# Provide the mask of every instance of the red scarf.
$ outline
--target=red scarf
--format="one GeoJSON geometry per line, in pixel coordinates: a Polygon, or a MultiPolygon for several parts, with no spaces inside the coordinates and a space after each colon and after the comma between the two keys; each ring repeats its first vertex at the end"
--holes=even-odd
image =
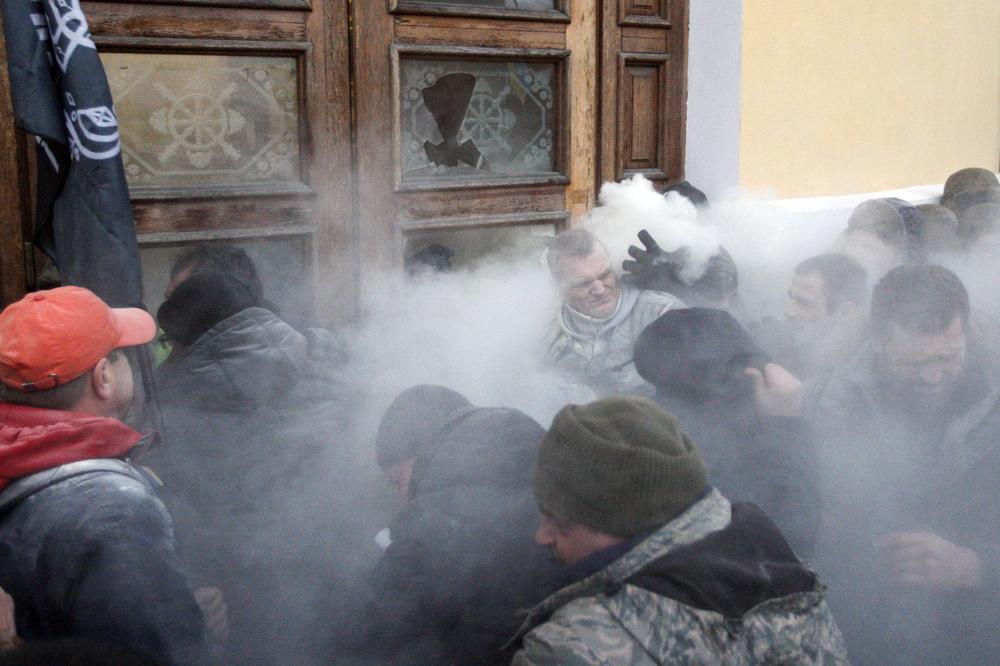
{"type": "Polygon", "coordinates": [[[16,479],[72,462],[91,459],[124,457],[140,440],[142,435],[116,419],[83,414],[0,403],[0,490],[16,479]]]}

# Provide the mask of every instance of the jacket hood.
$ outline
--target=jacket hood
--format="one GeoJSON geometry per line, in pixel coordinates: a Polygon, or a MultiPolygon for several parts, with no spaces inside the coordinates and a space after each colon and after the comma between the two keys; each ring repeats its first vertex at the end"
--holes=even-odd
{"type": "Polygon", "coordinates": [[[652,562],[628,579],[628,583],[699,609],[713,611],[731,618],[740,617],[762,603],[794,594],[813,591],[817,583],[817,576],[800,562],[771,520],[755,505],[738,503],[732,506],[732,520],[727,527],[687,546],[682,547],[652,562]]]}
{"type": "Polygon", "coordinates": [[[470,402],[462,395],[446,387],[434,385],[417,385],[402,392],[385,411],[376,435],[375,448],[379,467],[385,469],[403,460],[419,458],[433,449],[436,436],[457,410],[471,406],[470,402]]]}
{"type": "Polygon", "coordinates": [[[273,404],[276,397],[285,400],[290,399],[289,394],[307,377],[313,374],[309,340],[268,310],[251,306],[221,321],[205,333],[175,361],[171,358],[161,367],[158,377],[162,399],[167,403],[184,404],[227,411],[253,411],[263,404],[273,404]]]}
{"type": "Polygon", "coordinates": [[[759,509],[751,505],[733,505],[713,488],[705,497],[610,565],[585,579],[556,592],[530,611],[515,640],[548,619],[557,610],[577,599],[614,595],[627,585],[647,589],[683,604],[716,612],[728,617],[738,617],[773,600],[794,595],[813,597],[824,590],[815,575],[799,562],[776,528],[759,509]]]}
{"type": "Polygon", "coordinates": [[[722,310],[706,308],[686,308],[668,311],[643,330],[634,346],[634,363],[639,374],[664,394],[681,396],[697,400],[731,394],[747,384],[742,378],[742,369],[762,358],[764,353],[732,315],[722,310]]]}
{"type": "Polygon", "coordinates": [[[118,458],[126,455],[143,438],[140,434],[117,419],[0,403],[0,490],[16,479],[72,462],[100,458],[118,458]]]}
{"type": "Polygon", "coordinates": [[[463,487],[499,487],[515,489],[530,488],[537,451],[545,431],[537,422],[518,410],[503,408],[487,408],[467,407],[458,410],[436,435],[436,446],[426,455],[416,460],[410,487],[411,497],[463,487]]]}

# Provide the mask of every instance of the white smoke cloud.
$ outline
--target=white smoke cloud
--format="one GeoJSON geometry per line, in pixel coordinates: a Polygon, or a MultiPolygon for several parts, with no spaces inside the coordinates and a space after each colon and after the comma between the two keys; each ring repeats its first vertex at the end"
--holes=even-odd
{"type": "Polygon", "coordinates": [[[601,205],[593,209],[581,222],[581,226],[593,232],[607,249],[615,266],[620,266],[622,261],[629,258],[626,251],[630,244],[639,245],[636,234],[645,228],[666,253],[687,247],[689,254],[688,261],[681,273],[681,278],[690,284],[703,275],[707,261],[718,251],[719,239],[717,228],[700,223],[696,207],[684,197],[672,192],[666,198],[655,190],[652,183],[640,174],[618,183],[605,183],[600,190],[599,201],[601,205]]]}

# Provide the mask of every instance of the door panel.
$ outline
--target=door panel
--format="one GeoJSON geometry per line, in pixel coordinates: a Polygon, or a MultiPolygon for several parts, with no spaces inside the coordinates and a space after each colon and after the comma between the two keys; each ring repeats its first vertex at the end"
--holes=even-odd
{"type": "MultiPolygon", "coordinates": [[[[249,0],[220,3],[189,1],[180,6],[125,2],[95,2],[84,4],[114,93],[123,138],[123,157],[134,205],[139,242],[149,277],[147,304],[157,306],[160,292],[153,283],[162,278],[164,258],[197,241],[251,242],[258,255],[280,257],[299,292],[290,301],[289,318],[329,323],[352,319],[355,307],[353,273],[338,267],[348,263],[353,243],[350,173],[350,74],[345,53],[348,27],[346,9],[298,0],[249,0]],[[317,290],[318,281],[337,279],[346,287],[339,290],[317,290]]],[[[268,296],[281,290],[276,280],[264,279],[268,296]]]]}
{"type": "Polygon", "coordinates": [[[618,180],[642,173],[659,188],[683,179],[684,115],[686,98],[687,3],[679,0],[620,0],[604,3],[602,36],[601,73],[600,177],[602,181],[618,180]]]}
{"type": "MultiPolygon", "coordinates": [[[[83,2],[115,95],[140,244],[149,274],[148,303],[155,308],[169,258],[193,242],[215,241],[243,243],[268,266],[283,266],[281,284],[294,284],[293,314],[328,324],[353,320],[385,271],[399,271],[406,256],[431,243],[453,244],[458,263],[504,247],[534,248],[594,205],[600,183],[642,172],[659,186],[682,178],[687,17],[686,0],[173,0],[83,2]]],[[[0,113],[0,145],[17,159],[0,178],[0,203],[16,214],[0,229],[0,290],[8,302],[34,280],[31,246],[24,243],[31,222],[30,143],[0,113]]],[[[0,103],[9,107],[6,71],[0,74],[0,103]]]]}

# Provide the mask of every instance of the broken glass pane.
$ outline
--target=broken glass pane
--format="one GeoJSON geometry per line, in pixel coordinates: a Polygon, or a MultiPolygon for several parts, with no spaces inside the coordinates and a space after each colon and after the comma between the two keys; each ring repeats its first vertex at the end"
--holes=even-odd
{"type": "Polygon", "coordinates": [[[401,62],[401,141],[403,182],[461,177],[484,178],[550,174],[556,169],[555,161],[557,74],[556,65],[550,62],[462,61],[434,59],[404,58],[401,62]]]}

